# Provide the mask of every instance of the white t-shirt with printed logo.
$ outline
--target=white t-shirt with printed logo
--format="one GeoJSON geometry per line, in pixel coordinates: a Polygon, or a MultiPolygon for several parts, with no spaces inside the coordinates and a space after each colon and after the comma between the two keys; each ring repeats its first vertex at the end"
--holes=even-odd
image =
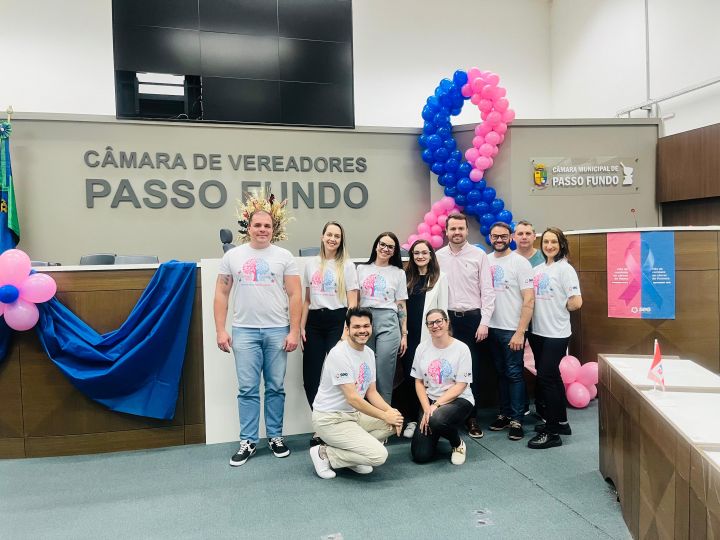
{"type": "Polygon", "coordinates": [[[222,275],[232,275],[235,284],[233,302],[234,312],[232,325],[236,327],[263,328],[283,327],[289,325],[288,299],[284,284],[285,276],[300,275],[295,260],[289,251],[274,245],[261,249],[254,249],[248,243],[234,248],[225,253],[221,261],[218,273],[222,275]]]}
{"type": "Polygon", "coordinates": [[[443,349],[436,348],[430,340],[423,341],[416,350],[411,371],[411,377],[422,380],[425,386],[428,397],[434,401],[441,397],[448,389],[457,383],[462,382],[469,383],[460,396],[474,405],[474,401],[470,386],[472,382],[472,361],[469,347],[457,339],[453,339],[450,345],[443,349]]]}
{"type": "MultiPolygon", "coordinates": [[[[334,310],[347,307],[347,295],[340,299],[337,293],[337,266],[335,260],[327,260],[322,275],[320,271],[320,257],[314,257],[306,263],[304,274],[305,285],[310,291],[310,310],[325,308],[334,310]]],[[[344,279],[346,292],[359,289],[355,264],[347,260],[344,266],[344,279]]]]}
{"type": "Polygon", "coordinates": [[[489,326],[493,328],[504,330],[517,330],[523,303],[521,291],[533,288],[533,270],[529,261],[522,256],[511,251],[508,255],[498,257],[494,252],[488,256],[495,294],[495,308],[489,326]]]}
{"type": "Polygon", "coordinates": [[[319,387],[313,405],[313,411],[320,412],[353,412],[357,411],[347,401],[339,385],[352,383],[361,397],[365,397],[368,387],[376,380],[375,359],[374,351],[365,345],[362,351],[355,350],[345,341],[340,341],[328,354],[324,363],[319,387]]]}
{"type": "Polygon", "coordinates": [[[357,267],[360,292],[360,307],[373,308],[383,308],[397,310],[396,301],[408,299],[406,275],[404,271],[392,265],[384,266],[378,266],[374,264],[362,264],[357,267]]]}
{"type": "Polygon", "coordinates": [[[563,338],[571,336],[570,314],[566,306],[569,297],[580,295],[579,281],[576,271],[564,258],[548,266],[546,262],[534,268],[534,281],[535,303],[532,325],[532,333],[540,336],[554,338],[563,338]]]}

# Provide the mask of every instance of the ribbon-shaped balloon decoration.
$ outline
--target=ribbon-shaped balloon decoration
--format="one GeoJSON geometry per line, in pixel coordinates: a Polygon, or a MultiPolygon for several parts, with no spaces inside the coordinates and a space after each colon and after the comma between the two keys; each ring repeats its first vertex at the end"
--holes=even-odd
{"type": "Polygon", "coordinates": [[[37,273],[32,270],[30,258],[23,251],[16,249],[10,249],[0,254],[0,315],[4,317],[6,322],[10,328],[20,331],[28,330],[35,326],[39,317],[39,313],[35,304],[48,301],[55,295],[57,288],[54,279],[47,274],[37,273]]]}
{"type": "MultiPolygon", "coordinates": [[[[505,88],[499,86],[500,76],[491,72],[472,68],[467,72],[460,70],[455,72],[452,80],[444,78],[427,101],[422,111],[424,122],[423,131],[418,140],[422,149],[421,158],[438,177],[438,183],[444,187],[445,196],[452,197],[457,207],[462,208],[465,214],[476,217],[488,244],[490,226],[497,221],[507,222],[514,230],[513,214],[505,207],[504,201],[496,196],[495,189],[488,186],[483,176],[492,166],[507,132],[508,124],[514,120],[516,114],[509,106],[505,88]],[[452,133],[451,117],[459,115],[467,98],[481,110],[482,122],[476,126],[472,146],[463,154],[458,148],[452,133]]],[[[421,223],[418,227],[418,236],[422,236],[421,223]]]]}

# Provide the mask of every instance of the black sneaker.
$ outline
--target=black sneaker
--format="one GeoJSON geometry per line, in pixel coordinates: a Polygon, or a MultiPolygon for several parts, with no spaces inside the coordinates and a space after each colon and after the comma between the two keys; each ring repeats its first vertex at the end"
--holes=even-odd
{"type": "Polygon", "coordinates": [[[277,437],[273,437],[269,439],[269,446],[275,457],[282,458],[286,457],[290,455],[290,450],[285,444],[284,439],[281,435],[277,437]]]}
{"type": "Polygon", "coordinates": [[[256,450],[256,443],[251,443],[247,440],[241,440],[239,448],[235,454],[231,458],[230,462],[230,466],[240,466],[247,462],[250,457],[255,454],[256,450]]]}
{"type": "MultiPolygon", "coordinates": [[[[565,424],[558,424],[558,429],[557,431],[559,435],[572,435],[572,431],[569,422],[565,424]]],[[[546,422],[540,422],[535,425],[534,430],[538,433],[546,430],[546,422]]]]}
{"type": "Polygon", "coordinates": [[[309,446],[312,447],[320,445],[325,445],[325,442],[318,436],[313,436],[310,440],[309,446]]]}
{"type": "Polygon", "coordinates": [[[511,420],[509,423],[509,431],[508,438],[511,440],[521,440],[524,436],[524,431],[521,423],[515,420],[511,420]]]}
{"type": "Polygon", "coordinates": [[[500,431],[506,429],[510,424],[510,418],[502,415],[498,415],[496,419],[489,427],[490,430],[495,431],[500,431]]]}
{"type": "Polygon", "coordinates": [[[483,438],[484,434],[477,421],[478,420],[474,418],[470,418],[466,423],[466,428],[467,426],[469,436],[476,439],[483,438]]]}
{"type": "Polygon", "coordinates": [[[546,449],[563,445],[562,444],[562,441],[559,435],[550,433],[546,431],[539,433],[528,442],[528,447],[532,449],[546,449]]]}

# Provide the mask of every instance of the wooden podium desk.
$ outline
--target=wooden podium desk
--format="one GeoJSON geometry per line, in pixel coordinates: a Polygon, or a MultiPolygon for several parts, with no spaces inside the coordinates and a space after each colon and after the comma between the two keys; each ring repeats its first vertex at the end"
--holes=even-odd
{"type": "Polygon", "coordinates": [[[647,376],[652,357],[599,354],[599,464],[601,475],[615,483],[625,522],[634,538],[661,538],[720,539],[720,377],[689,360],[663,358],[666,392],[654,390],[647,376]]]}

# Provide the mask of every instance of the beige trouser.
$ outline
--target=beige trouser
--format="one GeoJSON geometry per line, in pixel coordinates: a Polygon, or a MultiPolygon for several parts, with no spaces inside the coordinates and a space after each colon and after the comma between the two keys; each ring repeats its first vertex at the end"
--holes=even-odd
{"type": "Polygon", "coordinates": [[[312,417],[313,428],[317,434],[327,445],[326,449],[329,461],[333,469],[361,465],[380,466],[386,461],[388,453],[384,445],[379,441],[384,441],[395,431],[393,427],[383,421],[358,412],[313,412],[312,417]]]}

